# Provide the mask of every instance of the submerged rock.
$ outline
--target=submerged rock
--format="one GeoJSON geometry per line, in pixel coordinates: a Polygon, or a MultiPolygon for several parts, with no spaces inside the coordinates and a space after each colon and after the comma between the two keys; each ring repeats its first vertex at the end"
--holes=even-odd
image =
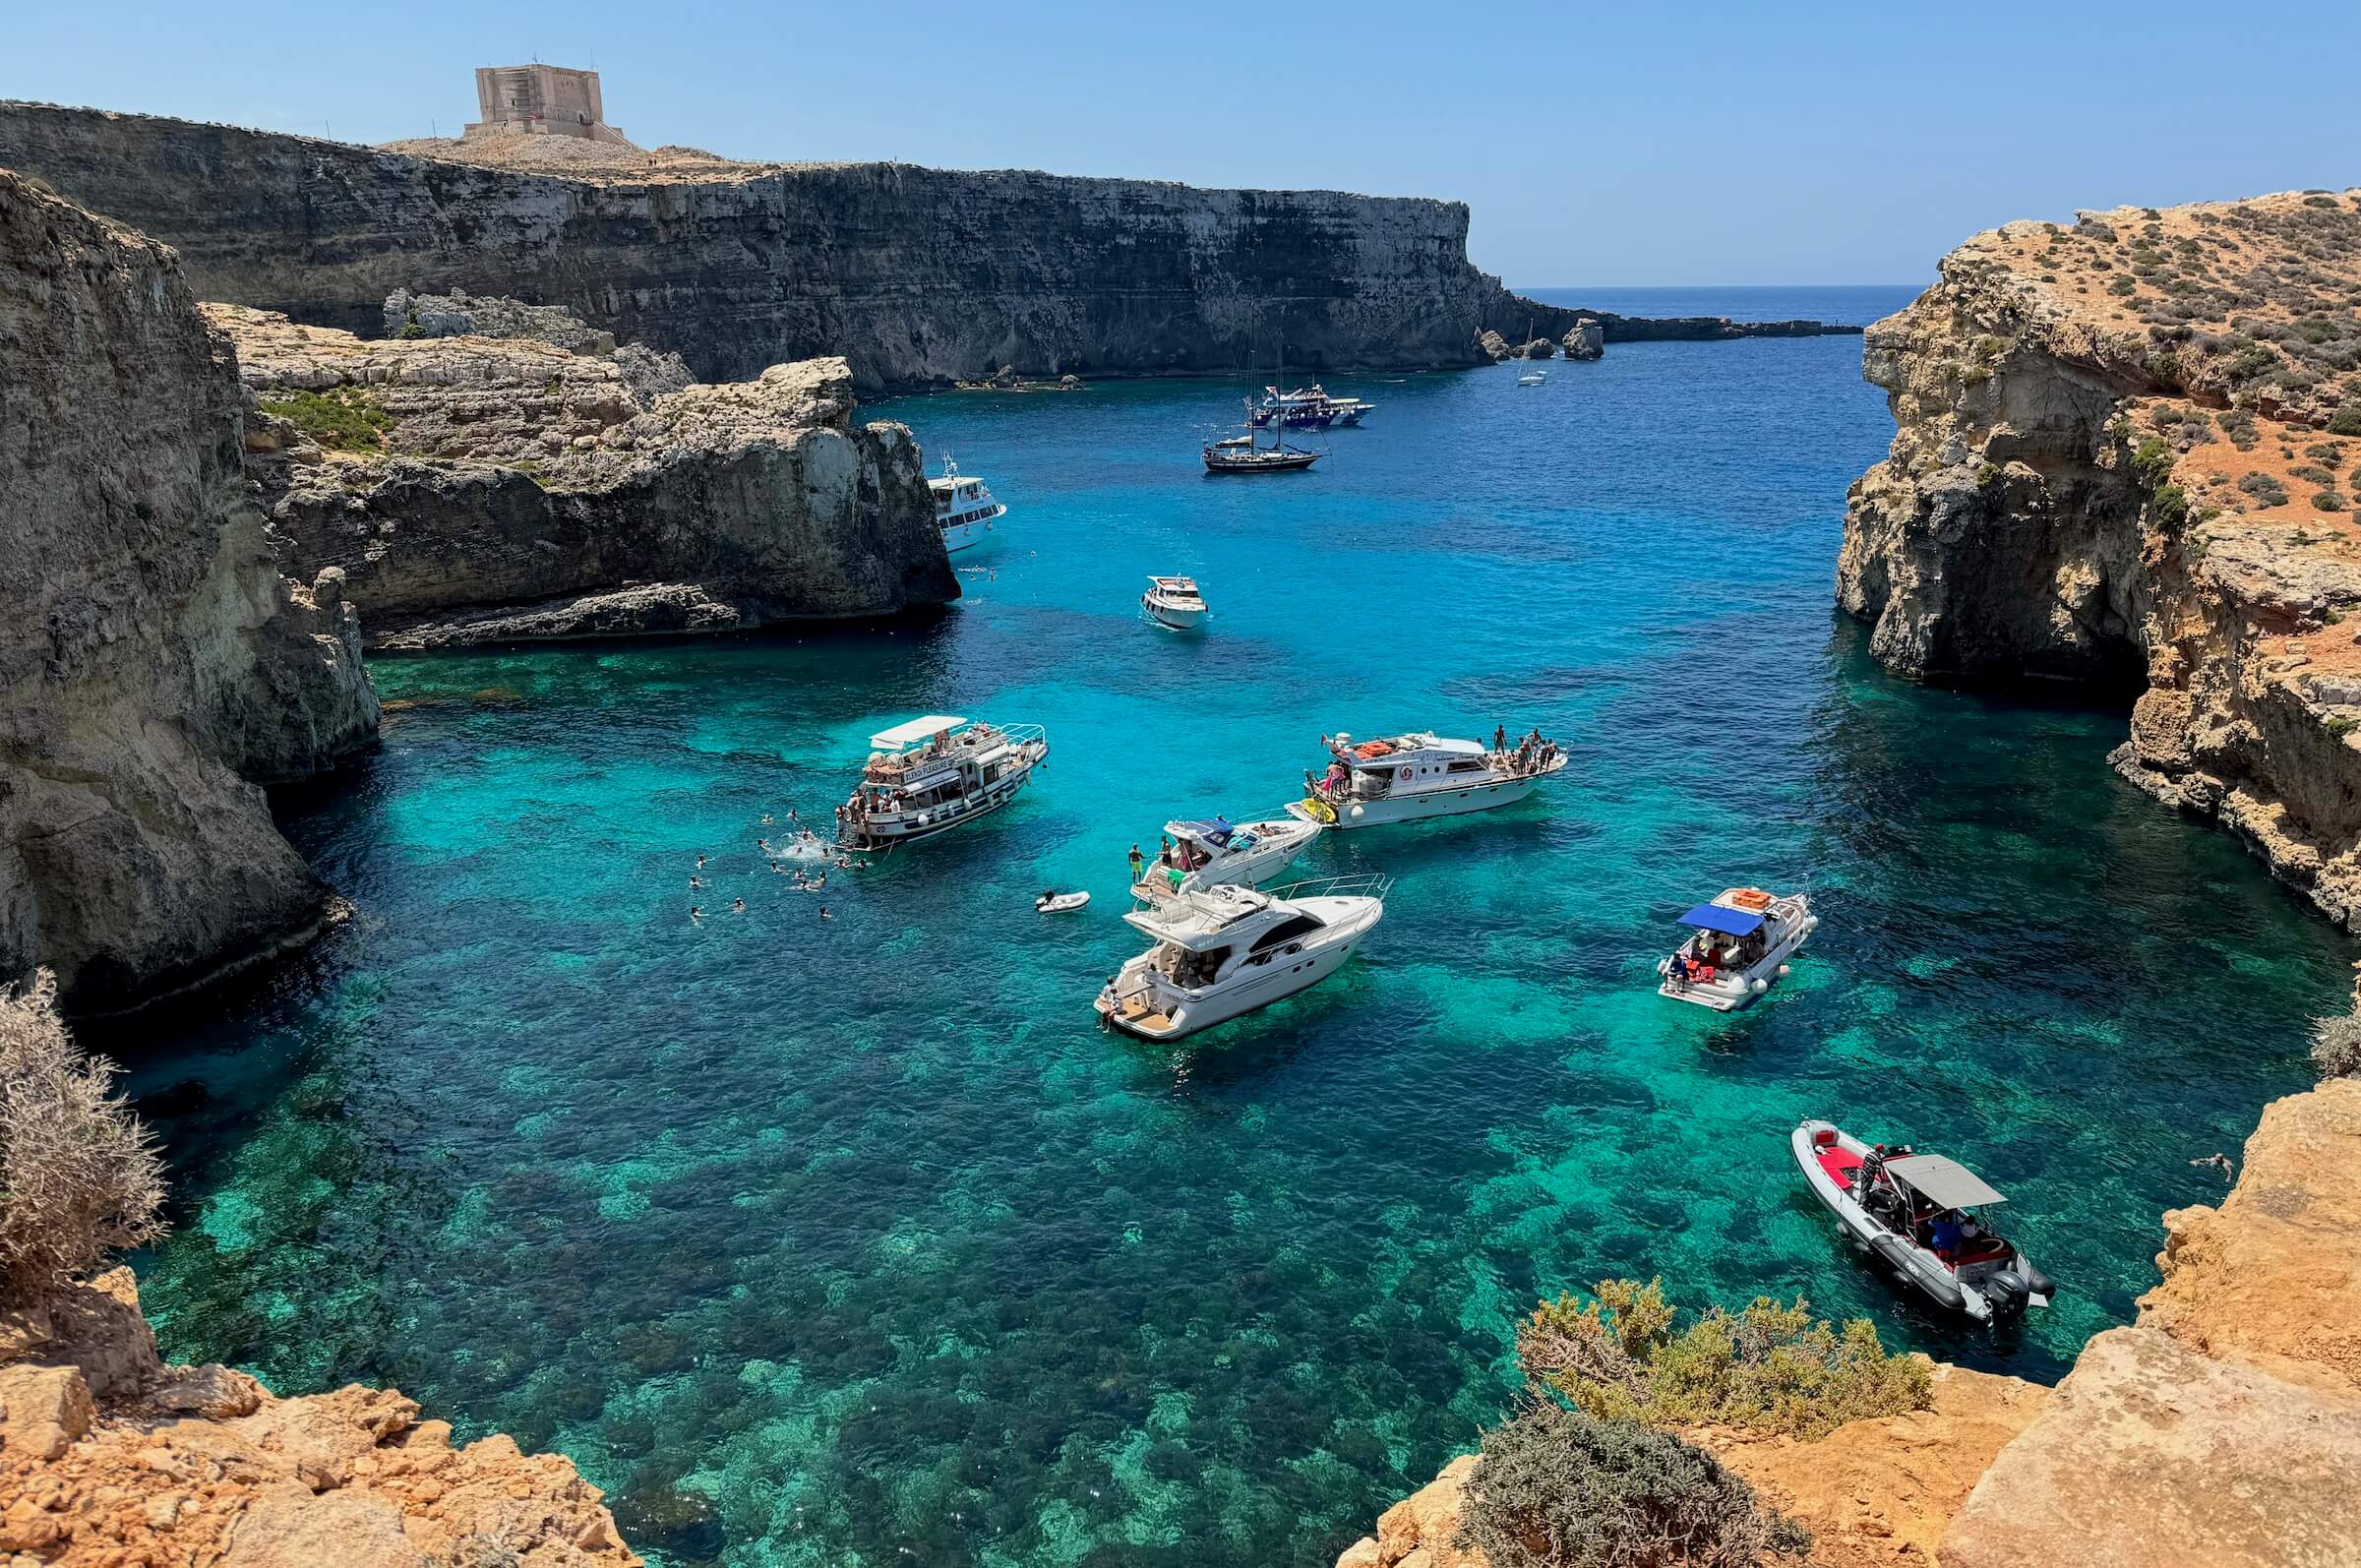
{"type": "Polygon", "coordinates": [[[241,398],[233,350],[200,316],[172,253],[0,170],[0,557],[25,569],[0,573],[0,980],[43,964],[57,970],[69,1006],[113,1008],[211,978],[316,933],[333,909],[328,891],[277,834],[259,784],[304,779],[375,740],[378,701],[358,659],[360,631],[341,576],[306,569],[294,582],[242,480],[241,398]]]}

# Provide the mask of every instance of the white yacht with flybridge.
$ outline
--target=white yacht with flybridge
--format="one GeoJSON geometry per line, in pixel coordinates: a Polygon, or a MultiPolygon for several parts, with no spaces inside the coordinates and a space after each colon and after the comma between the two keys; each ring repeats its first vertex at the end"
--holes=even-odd
{"type": "Polygon", "coordinates": [[[1148,867],[1133,890],[1136,897],[1153,900],[1225,884],[1256,886],[1279,874],[1321,833],[1320,824],[1284,816],[1234,824],[1222,815],[1207,819],[1178,819],[1165,824],[1164,832],[1172,846],[1148,867]]]}
{"type": "Polygon", "coordinates": [[[1295,994],[1335,973],[1382,917],[1390,879],[1377,874],[1320,879],[1265,891],[1230,884],[1180,893],[1122,917],[1154,941],[1150,949],[1125,963],[1100,992],[1093,1005],[1107,1025],[1142,1039],[1169,1041],[1226,1021],[1295,994]]]}
{"type": "Polygon", "coordinates": [[[870,738],[871,754],[858,785],[838,811],[838,840],[849,847],[877,849],[945,831],[993,812],[1013,799],[1048,754],[1045,731],[1038,725],[998,725],[951,715],[930,715],[878,732],[870,738]]]}
{"type": "Polygon", "coordinates": [[[1344,732],[1326,739],[1331,759],[1324,777],[1305,773],[1305,797],[1284,809],[1301,820],[1346,829],[1488,810],[1525,799],[1540,782],[1563,770],[1568,759],[1555,743],[1534,734],[1511,745],[1503,734],[1489,750],[1480,741],[1443,738],[1423,731],[1357,743],[1344,732]]]}
{"type": "Polygon", "coordinates": [[[998,519],[1005,515],[1008,508],[995,500],[982,478],[960,474],[955,463],[946,454],[943,473],[928,481],[934,504],[936,520],[943,539],[946,553],[957,553],[986,541],[998,519]]]}

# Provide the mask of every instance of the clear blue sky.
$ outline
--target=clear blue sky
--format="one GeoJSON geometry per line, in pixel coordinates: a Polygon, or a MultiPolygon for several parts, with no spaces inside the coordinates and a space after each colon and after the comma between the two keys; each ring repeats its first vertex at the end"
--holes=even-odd
{"type": "Polygon", "coordinates": [[[640,144],[683,143],[745,157],[865,158],[1460,198],[1473,207],[1473,257],[1517,286],[1918,281],[1959,238],[2014,216],[2064,217],[2079,206],[2154,205],[2361,181],[2361,5],[2108,3],[1645,5],[1506,7],[1420,0],[1259,6],[1179,5],[612,3],[201,4],[28,4],[11,7],[0,56],[0,94],[307,131],[364,143],[454,129],[473,112],[472,67],[531,60],[598,66],[610,118],[640,144]]]}

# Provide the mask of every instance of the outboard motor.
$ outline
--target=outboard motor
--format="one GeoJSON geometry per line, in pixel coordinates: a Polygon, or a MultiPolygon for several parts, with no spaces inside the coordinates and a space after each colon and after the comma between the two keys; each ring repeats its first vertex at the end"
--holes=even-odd
{"type": "Polygon", "coordinates": [[[2006,1269],[1989,1276],[1978,1283],[1990,1302],[1994,1318],[2020,1316],[2036,1300],[2045,1305],[2054,1297],[2055,1285],[2049,1278],[2020,1259],[2006,1269]]]}

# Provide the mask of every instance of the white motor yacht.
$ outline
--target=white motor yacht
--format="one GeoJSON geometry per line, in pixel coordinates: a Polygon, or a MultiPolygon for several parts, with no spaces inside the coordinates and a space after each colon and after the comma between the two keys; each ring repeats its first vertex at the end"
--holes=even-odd
{"type": "Polygon", "coordinates": [[[1546,371],[1537,368],[1518,375],[1516,384],[1520,387],[1530,387],[1545,385],[1546,380],[1546,371]]]}
{"type": "Polygon", "coordinates": [[[1803,894],[1777,896],[1758,888],[1732,888],[1682,916],[1679,923],[1693,929],[1693,935],[1657,966],[1661,995],[1726,1011],[1746,1005],[1766,992],[1774,981],[1787,974],[1787,961],[1819,924],[1803,894]]]}
{"type": "Polygon", "coordinates": [[[1151,900],[1226,884],[1256,886],[1279,874],[1320,834],[1321,825],[1285,816],[1235,824],[1220,816],[1205,820],[1175,820],[1165,824],[1164,832],[1175,844],[1168,857],[1150,865],[1133,894],[1151,900]]]}
{"type": "Polygon", "coordinates": [[[1299,819],[1346,829],[1486,810],[1523,800],[1539,782],[1563,770],[1567,758],[1552,741],[1531,739],[1489,751],[1478,741],[1439,738],[1429,733],[1419,732],[1358,743],[1342,732],[1330,740],[1331,762],[1325,778],[1306,777],[1306,796],[1284,809],[1299,819]]]}
{"type": "Polygon", "coordinates": [[[1986,1323],[2049,1305],[2057,1287],[2016,1246],[1988,1230],[1971,1209],[1988,1209],[2007,1200],[1964,1166],[1942,1156],[1918,1155],[1907,1146],[1866,1145],[1829,1122],[1805,1119],[1791,1134],[1791,1151],[1814,1195],[1831,1211],[1859,1251],[1877,1257],[1898,1278],[1941,1305],[1986,1323]]]}
{"type": "Polygon", "coordinates": [[[1169,1040],[1196,1032],[1277,1001],[1335,973],[1382,917],[1389,877],[1362,875],[1299,883],[1268,891],[1228,884],[1177,894],[1122,917],[1154,941],[1147,951],[1125,963],[1093,1002],[1106,1024],[1142,1039],[1169,1040]]]}
{"type": "Polygon", "coordinates": [[[1148,579],[1150,587],[1142,596],[1141,603],[1147,614],[1159,623],[1177,630],[1188,630],[1199,626],[1210,614],[1207,605],[1193,577],[1182,575],[1151,575],[1148,579]]]}
{"type": "Polygon", "coordinates": [[[873,849],[944,831],[999,809],[1016,796],[1048,753],[1045,731],[1034,725],[999,726],[956,716],[929,715],[871,736],[871,754],[860,783],[839,811],[839,840],[847,846],[873,849]]]}
{"type": "Polygon", "coordinates": [[[998,519],[1005,515],[1008,509],[994,498],[982,479],[962,475],[946,454],[943,474],[928,481],[934,504],[937,523],[941,532],[946,553],[956,553],[985,542],[998,519]]]}

